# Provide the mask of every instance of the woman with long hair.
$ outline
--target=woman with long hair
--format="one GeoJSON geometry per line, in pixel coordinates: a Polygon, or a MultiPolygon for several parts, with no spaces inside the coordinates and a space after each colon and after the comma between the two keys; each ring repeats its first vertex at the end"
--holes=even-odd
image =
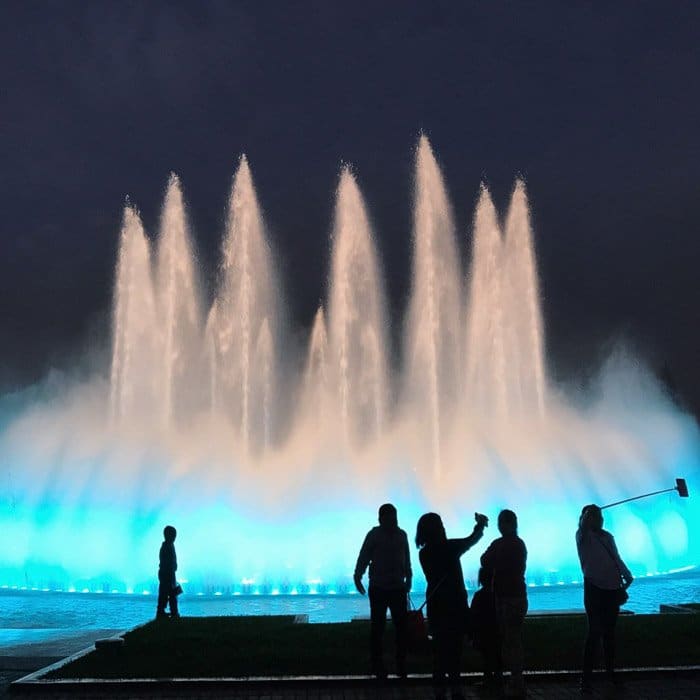
{"type": "Polygon", "coordinates": [[[435,513],[425,513],[418,521],[415,541],[420,550],[419,559],[427,581],[426,599],[428,620],[433,640],[433,651],[434,663],[433,676],[436,699],[441,700],[445,698],[448,678],[453,700],[463,699],[460,684],[460,662],[464,636],[468,627],[468,599],[460,559],[462,555],[481,539],[484,529],[488,524],[488,517],[475,512],[476,523],[472,533],[465,538],[448,539],[440,516],[435,513]]]}
{"type": "Polygon", "coordinates": [[[584,578],[584,605],[587,617],[588,627],[584,650],[581,689],[583,693],[590,693],[594,661],[602,641],[605,669],[609,681],[614,682],[615,629],[620,607],[626,596],[625,591],[633,581],[633,577],[619,554],[612,534],[603,529],[603,517],[601,508],[593,503],[584,507],[580,516],[576,539],[578,554],[584,578]]]}

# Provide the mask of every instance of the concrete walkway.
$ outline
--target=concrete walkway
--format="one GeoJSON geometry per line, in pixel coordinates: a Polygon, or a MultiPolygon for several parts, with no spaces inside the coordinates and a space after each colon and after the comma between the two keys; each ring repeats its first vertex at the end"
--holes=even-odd
{"type": "MultiPolygon", "coordinates": [[[[312,681],[282,681],[250,683],[173,681],[149,685],[138,682],[54,685],[50,687],[5,687],[5,697],[50,698],[64,700],[75,698],[188,698],[194,700],[209,698],[227,698],[243,700],[431,700],[434,696],[430,682],[425,679],[410,679],[404,683],[389,681],[381,686],[370,680],[354,680],[336,681],[319,679],[312,681]]],[[[591,695],[581,696],[576,675],[557,674],[547,677],[540,674],[527,678],[527,698],[534,700],[557,700],[589,698],[625,698],[629,700],[654,700],[661,698],[684,700],[697,700],[700,696],[700,671],[655,672],[651,671],[623,673],[624,687],[611,687],[601,678],[591,695]]],[[[492,698],[472,679],[466,679],[464,686],[464,697],[470,699],[492,698]]]]}
{"type": "Polygon", "coordinates": [[[5,697],[9,690],[9,684],[18,679],[67,657],[81,650],[92,646],[97,639],[113,636],[121,631],[113,629],[83,629],[79,628],[59,629],[21,629],[0,629],[0,697],[5,697]]]}

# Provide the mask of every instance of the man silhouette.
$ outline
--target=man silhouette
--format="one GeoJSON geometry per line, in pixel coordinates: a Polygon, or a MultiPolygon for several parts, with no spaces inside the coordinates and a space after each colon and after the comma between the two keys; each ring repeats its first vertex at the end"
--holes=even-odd
{"type": "Polygon", "coordinates": [[[176,579],[177,559],[174,544],[177,533],[173,526],[168,525],[163,529],[164,539],[159,552],[159,569],[158,573],[159,587],[157,606],[157,618],[168,617],[164,609],[169,605],[171,618],[180,618],[177,599],[177,583],[176,579]]]}
{"type": "Polygon", "coordinates": [[[371,666],[373,675],[382,681],[387,676],[383,656],[383,636],[386,623],[387,608],[391,613],[396,637],[396,670],[398,676],[404,678],[406,674],[405,662],[406,656],[405,624],[407,609],[407,595],[411,588],[412,574],[407,533],[398,527],[396,507],[388,503],[381,506],[378,513],[379,526],[373,528],[367,533],[358,557],[354,574],[354,582],[358,592],[364,595],[366,591],[362,583],[362,576],[369,565],[369,596],[371,619],[371,666]]]}

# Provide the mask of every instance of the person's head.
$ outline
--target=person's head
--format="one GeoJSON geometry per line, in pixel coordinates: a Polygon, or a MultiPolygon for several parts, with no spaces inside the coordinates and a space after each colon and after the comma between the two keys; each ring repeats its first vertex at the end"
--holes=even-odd
{"type": "Polygon", "coordinates": [[[175,527],[169,525],[164,528],[163,533],[164,538],[166,542],[174,542],[176,538],[177,533],[175,527]]]}
{"type": "Polygon", "coordinates": [[[580,529],[597,531],[601,530],[603,525],[603,516],[601,508],[595,504],[590,504],[585,506],[582,510],[579,522],[580,529]]]}
{"type": "Polygon", "coordinates": [[[498,528],[501,535],[505,536],[517,534],[518,523],[516,514],[512,510],[504,509],[499,513],[498,520],[498,528]]]}
{"type": "Polygon", "coordinates": [[[378,515],[379,524],[383,527],[398,527],[397,511],[394,505],[389,503],[385,503],[379,508],[378,515]]]}
{"type": "Polygon", "coordinates": [[[440,516],[436,513],[426,513],[420,517],[417,526],[415,541],[419,548],[446,540],[446,535],[443,523],[440,516]]]}

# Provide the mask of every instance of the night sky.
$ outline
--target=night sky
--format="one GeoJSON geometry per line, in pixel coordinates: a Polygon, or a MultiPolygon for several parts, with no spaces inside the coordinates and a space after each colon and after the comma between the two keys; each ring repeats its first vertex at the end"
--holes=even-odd
{"type": "Polygon", "coordinates": [[[0,9],[0,390],[7,391],[41,379],[52,366],[70,371],[80,358],[107,346],[114,260],[125,195],[139,207],[149,234],[154,236],[169,171],[181,176],[201,265],[212,294],[227,197],[240,153],[248,154],[295,325],[307,328],[325,291],[334,192],[341,163],[352,163],[374,222],[397,332],[410,286],[412,166],[417,136],[427,132],[442,166],[455,210],[460,244],[466,260],[473,209],[481,179],[487,182],[503,214],[516,174],[527,178],[542,285],[550,371],[557,379],[583,383],[615,342],[625,341],[658,372],[665,367],[688,406],[700,409],[700,89],[700,4],[696,2],[270,2],[3,2],[0,9]]]}

